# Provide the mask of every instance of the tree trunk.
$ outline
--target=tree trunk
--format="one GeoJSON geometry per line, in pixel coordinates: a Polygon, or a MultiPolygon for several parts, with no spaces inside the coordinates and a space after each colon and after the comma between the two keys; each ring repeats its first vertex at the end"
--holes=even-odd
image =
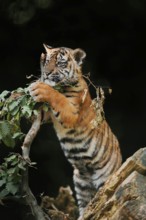
{"type": "Polygon", "coordinates": [[[146,220],[146,148],[141,148],[143,149],[138,150],[134,155],[127,159],[127,161],[121,166],[119,170],[108,179],[105,184],[97,193],[91,202],[90,202],[85,211],[82,219],[87,220],[146,220]]]}

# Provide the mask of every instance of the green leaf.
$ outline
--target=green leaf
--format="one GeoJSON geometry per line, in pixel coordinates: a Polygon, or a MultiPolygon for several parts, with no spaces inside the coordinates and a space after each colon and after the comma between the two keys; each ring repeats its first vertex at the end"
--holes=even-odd
{"type": "Polygon", "coordinates": [[[10,134],[11,130],[10,128],[11,126],[9,122],[7,121],[1,121],[0,124],[0,132],[2,136],[2,138],[3,138],[10,134]]]}
{"type": "Polygon", "coordinates": [[[9,94],[10,94],[10,91],[4,90],[0,95],[0,100],[4,101],[5,97],[9,94]]]}
{"type": "Polygon", "coordinates": [[[2,189],[4,190],[0,191],[0,198],[2,199],[8,195],[9,193],[7,189],[2,189]]]}
{"type": "Polygon", "coordinates": [[[45,103],[44,105],[43,103],[43,110],[44,112],[48,112],[49,108],[49,105],[45,103]]]}
{"type": "Polygon", "coordinates": [[[22,163],[19,163],[18,166],[21,170],[26,170],[26,169],[22,163]]]}
{"type": "Polygon", "coordinates": [[[16,154],[12,154],[12,155],[6,158],[5,159],[6,162],[11,162],[16,159],[18,158],[16,154]]]}
{"type": "Polygon", "coordinates": [[[26,105],[27,101],[27,99],[26,95],[24,95],[20,97],[19,100],[19,105],[24,106],[22,105],[26,105]]]}
{"type": "Polygon", "coordinates": [[[14,116],[18,113],[19,110],[19,106],[17,105],[16,107],[11,110],[10,111],[11,115],[14,116]]]}
{"type": "Polygon", "coordinates": [[[18,88],[13,92],[19,93],[23,93],[24,91],[24,89],[20,87],[18,88]]]}
{"type": "Polygon", "coordinates": [[[22,115],[28,118],[32,115],[32,109],[30,109],[30,107],[25,105],[25,106],[22,107],[22,115]]]}
{"type": "Polygon", "coordinates": [[[8,109],[5,105],[2,110],[2,113],[0,114],[4,114],[8,112],[8,109]]]}
{"type": "MultiPolygon", "coordinates": [[[[0,167],[2,167],[3,170],[7,169],[8,165],[7,162],[6,162],[2,163],[2,165],[0,167]]],[[[4,176],[2,175],[6,173],[3,172],[0,172],[0,176],[4,176]]],[[[6,158],[5,157],[5,159],[6,159],[6,158]]]]}
{"type": "Polygon", "coordinates": [[[14,174],[17,170],[17,167],[12,167],[8,169],[7,173],[10,175],[14,174]]]}
{"type": "Polygon", "coordinates": [[[1,180],[0,181],[0,187],[4,185],[6,182],[6,181],[7,180],[3,179],[1,180]]]}
{"type": "Polygon", "coordinates": [[[8,192],[14,195],[18,192],[18,185],[14,185],[12,182],[8,182],[6,185],[6,188],[8,192]]]}
{"type": "Polygon", "coordinates": [[[0,100],[0,107],[4,106],[2,105],[4,104],[2,100],[0,100]]]}
{"type": "Polygon", "coordinates": [[[61,92],[63,91],[61,90],[63,90],[61,85],[56,85],[58,86],[54,86],[53,88],[58,91],[61,92]]]}
{"type": "Polygon", "coordinates": [[[6,121],[1,121],[0,124],[0,130],[2,137],[5,137],[10,135],[11,134],[11,130],[12,126],[9,121],[5,120],[6,121]]]}
{"type": "Polygon", "coordinates": [[[24,92],[27,94],[29,94],[29,87],[25,87],[27,88],[24,88],[24,92]]]}
{"type": "Polygon", "coordinates": [[[17,106],[18,108],[18,100],[12,100],[14,101],[10,102],[8,108],[9,106],[9,110],[10,112],[13,111],[17,106]]]}
{"type": "Polygon", "coordinates": [[[16,143],[15,142],[15,141],[12,136],[8,135],[4,137],[3,138],[2,140],[7,147],[11,147],[14,148],[16,143]]]}
{"type": "Polygon", "coordinates": [[[17,124],[10,124],[10,122],[5,120],[6,121],[1,121],[0,124],[0,135],[1,133],[0,137],[2,138],[0,138],[4,143],[6,146],[10,147],[14,147],[15,145],[15,141],[13,137],[13,132],[16,132],[17,134],[17,130],[20,129],[17,124]]]}
{"type": "Polygon", "coordinates": [[[12,166],[16,166],[18,163],[18,158],[17,158],[14,160],[13,161],[11,164],[12,166]]]}
{"type": "Polygon", "coordinates": [[[14,132],[13,139],[22,139],[25,135],[21,132],[16,132],[15,134],[14,132]]]}
{"type": "Polygon", "coordinates": [[[18,185],[19,183],[19,186],[22,180],[22,176],[18,173],[14,176],[15,175],[9,176],[8,177],[8,182],[13,182],[13,184],[17,184],[18,185]],[[11,177],[12,177],[12,178],[11,179],[11,177]]]}

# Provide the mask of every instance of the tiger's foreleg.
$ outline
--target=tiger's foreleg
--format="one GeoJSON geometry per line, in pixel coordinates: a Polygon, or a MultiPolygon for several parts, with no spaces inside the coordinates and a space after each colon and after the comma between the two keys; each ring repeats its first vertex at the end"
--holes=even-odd
{"type": "Polygon", "coordinates": [[[52,110],[58,117],[59,114],[60,122],[62,122],[65,126],[69,127],[73,127],[76,123],[78,119],[78,111],[76,107],[62,94],[48,85],[42,82],[35,82],[30,85],[30,93],[36,102],[45,102],[49,103],[52,110]]]}
{"type": "Polygon", "coordinates": [[[90,173],[86,172],[88,173],[80,174],[81,169],[80,172],[78,169],[74,168],[74,173],[73,178],[74,184],[76,195],[77,202],[79,207],[79,216],[80,216],[79,220],[82,216],[85,208],[89,202],[94,196],[96,191],[93,185],[92,185],[90,173]]]}

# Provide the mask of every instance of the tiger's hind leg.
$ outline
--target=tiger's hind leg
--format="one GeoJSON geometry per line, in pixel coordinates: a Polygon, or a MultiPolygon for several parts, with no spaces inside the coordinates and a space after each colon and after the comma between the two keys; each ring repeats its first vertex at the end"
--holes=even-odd
{"type": "Polygon", "coordinates": [[[74,169],[74,175],[73,177],[75,190],[76,196],[77,201],[79,209],[79,214],[80,218],[79,219],[82,217],[84,210],[87,205],[94,196],[96,192],[96,191],[91,181],[91,177],[89,173],[80,174],[80,171],[78,169],[74,169]]]}

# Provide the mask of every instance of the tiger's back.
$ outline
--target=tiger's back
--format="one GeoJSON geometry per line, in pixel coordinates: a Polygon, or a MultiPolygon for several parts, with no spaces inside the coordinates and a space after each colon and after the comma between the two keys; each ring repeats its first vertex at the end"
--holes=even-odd
{"type": "Polygon", "coordinates": [[[121,155],[119,145],[117,139],[104,118],[99,124],[93,123],[96,119],[96,111],[92,103],[88,87],[82,75],[81,68],[82,62],[85,56],[85,52],[80,49],[73,50],[66,48],[50,48],[45,45],[46,50],[46,54],[41,56],[42,76],[42,82],[36,82],[31,85],[31,94],[37,102],[43,101],[50,103],[50,109],[49,114],[51,118],[62,148],[65,155],[74,168],[74,176],[73,176],[77,200],[79,206],[80,216],[82,215],[83,211],[87,204],[111,174],[117,170],[121,164],[121,155]],[[62,85],[62,91],[60,92],[53,88],[57,84],[62,85]]]}

